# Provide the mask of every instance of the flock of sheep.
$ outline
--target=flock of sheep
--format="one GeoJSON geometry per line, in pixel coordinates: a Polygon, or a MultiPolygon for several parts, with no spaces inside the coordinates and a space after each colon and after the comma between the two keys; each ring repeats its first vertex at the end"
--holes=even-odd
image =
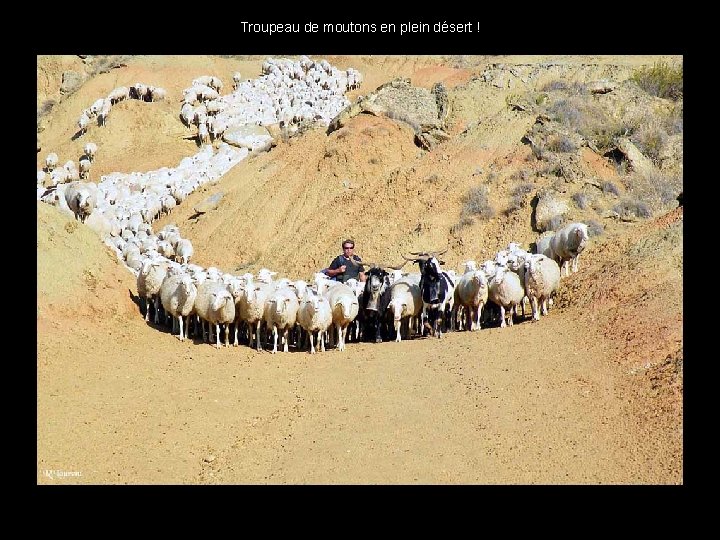
{"type": "MultiPolygon", "coordinates": [[[[145,316],[148,321],[152,306],[155,324],[172,322],[172,330],[182,340],[188,337],[191,324],[195,334],[221,348],[221,325],[225,329],[224,344],[230,346],[230,334],[234,332],[233,345],[239,345],[239,338],[260,351],[272,341],[271,352],[277,352],[279,338],[286,353],[292,343],[298,350],[308,340],[310,353],[316,353],[315,341],[323,352],[326,340],[337,344],[338,350],[344,350],[346,339],[363,339],[362,310],[362,294],[369,294],[365,284],[352,279],[345,283],[334,281],[321,272],[316,273],[310,282],[285,278],[275,279],[276,273],[264,268],[256,275],[247,273],[239,277],[213,267],[206,269],[194,264],[153,257],[145,259],[137,277],[138,295],[145,300],[145,316]]],[[[554,233],[545,249],[545,253],[528,253],[515,242],[478,267],[475,261],[465,261],[462,275],[447,271],[453,285],[443,322],[447,330],[480,330],[485,306],[495,306],[499,309],[500,327],[513,326],[513,315],[525,314],[525,300],[530,302],[533,321],[547,314],[563,273],[577,270],[579,257],[588,243],[587,225],[580,223],[573,223],[554,233]]],[[[383,306],[385,322],[398,342],[413,335],[423,335],[425,326],[420,273],[409,273],[396,269],[386,274],[387,301],[383,306]]],[[[170,224],[157,233],[162,241],[174,242],[180,232],[170,224]]],[[[491,314],[483,324],[490,325],[491,314]]]]}
{"type": "MultiPolygon", "coordinates": [[[[364,284],[351,281],[344,285],[318,272],[309,283],[302,280],[274,279],[275,272],[263,269],[256,275],[235,276],[191,263],[193,245],[172,225],[154,234],[152,223],[205,183],[217,183],[225,173],[255,150],[252,142],[240,148],[220,141],[215,149],[211,143],[231,127],[252,123],[263,125],[280,123],[287,128],[309,119],[327,125],[348,103],[343,93],[360,85],[363,79],[357,69],[338,70],[324,60],[316,62],[304,56],[300,60],[268,59],[262,66],[263,75],[256,80],[243,82],[239,73],[233,75],[233,92],[221,96],[222,82],[215,76],[198,77],[183,93],[180,117],[187,126],[197,125],[200,151],[183,159],[177,167],[144,172],[114,173],[102,176],[98,182],[89,181],[90,166],[99,148],[92,142],[87,143],[77,169],[70,160],[60,169],[56,153],[47,155],[44,171],[38,171],[38,200],[49,203],[93,228],[136,277],[139,297],[145,300],[145,320],[153,309],[155,325],[170,321],[180,340],[189,336],[189,330],[220,347],[220,325],[224,325],[226,347],[234,328],[233,345],[239,345],[239,328],[244,341],[262,351],[264,328],[273,336],[272,352],[277,352],[279,338],[286,353],[291,341],[299,348],[307,335],[310,352],[325,351],[326,336],[343,351],[346,339],[362,338],[358,315],[364,284]]],[[[500,308],[501,326],[505,326],[507,312],[512,326],[512,313],[529,297],[535,321],[546,312],[560,280],[560,263],[568,274],[568,263],[577,271],[577,259],[587,243],[587,226],[573,223],[547,240],[538,241],[538,254],[529,254],[514,243],[478,268],[472,260],[465,263],[465,273],[453,277],[452,301],[444,322],[448,329],[480,329],[483,308],[489,301],[500,308]]],[[[423,333],[423,303],[419,294],[420,275],[395,270],[387,277],[386,287],[390,298],[386,317],[397,339],[423,333]]],[[[87,130],[87,119],[97,116],[99,125],[104,125],[111,106],[127,97],[153,102],[167,97],[165,89],[138,83],[131,87],[119,87],[84,111],[78,123],[81,137],[87,130]]]]}

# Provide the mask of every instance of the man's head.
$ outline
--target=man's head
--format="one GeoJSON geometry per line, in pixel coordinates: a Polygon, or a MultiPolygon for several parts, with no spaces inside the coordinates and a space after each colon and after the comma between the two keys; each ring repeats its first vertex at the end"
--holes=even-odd
{"type": "Polygon", "coordinates": [[[354,241],[350,240],[351,239],[347,239],[342,242],[341,246],[343,250],[343,254],[348,257],[353,253],[354,247],[354,241]]]}

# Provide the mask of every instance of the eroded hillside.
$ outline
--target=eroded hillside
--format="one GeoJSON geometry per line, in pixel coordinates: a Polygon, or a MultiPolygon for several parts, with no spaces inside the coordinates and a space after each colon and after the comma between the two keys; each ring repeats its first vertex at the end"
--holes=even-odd
{"type": "MultiPolygon", "coordinates": [[[[449,246],[445,265],[458,271],[463,260],[485,261],[512,240],[529,246],[540,234],[535,217],[538,202],[548,198],[567,209],[554,224],[571,221],[594,222],[592,240],[577,273],[564,280],[555,310],[536,324],[524,321],[512,328],[450,333],[440,342],[426,338],[401,343],[349,344],[346,353],[268,355],[245,347],[217,350],[198,341],[181,343],[166,330],[144,322],[135,301],[135,278],[90,229],[38,202],[38,483],[682,483],[682,210],[672,196],[682,189],[682,133],[654,157],[659,176],[633,174],[598,132],[561,122],[576,87],[607,78],[621,90],[587,97],[589,103],[643,95],[627,83],[636,68],[658,60],[651,57],[328,57],[333,66],[358,68],[364,75],[363,85],[347,95],[351,101],[400,76],[427,90],[442,81],[451,103],[445,129],[451,138],[427,151],[416,146],[411,123],[362,113],[329,135],[319,125],[239,163],[215,185],[205,185],[152,227],[175,223],[195,245],[195,263],[234,272],[271,268],[292,279],[305,279],[328,264],[348,235],[366,260],[399,263],[404,252],[449,246]],[[218,208],[198,216],[192,208],[217,191],[224,193],[218,208]],[[50,478],[46,470],[82,471],[82,477],[50,478]]],[[[38,57],[38,108],[49,98],[58,101],[40,121],[38,170],[49,151],[76,161],[88,139],[100,147],[91,176],[172,167],[199,147],[178,117],[181,92],[198,75],[258,77],[263,57],[123,57],[121,65],[90,76],[70,94],[58,94],[63,71],[88,66],[75,57],[38,57]],[[169,99],[156,103],[129,100],[116,105],[106,127],[91,126],[87,134],[73,140],[80,111],[119,85],[131,85],[137,81],[166,87],[169,99]]],[[[674,102],[644,97],[668,118],[679,113],[674,102]]]]}

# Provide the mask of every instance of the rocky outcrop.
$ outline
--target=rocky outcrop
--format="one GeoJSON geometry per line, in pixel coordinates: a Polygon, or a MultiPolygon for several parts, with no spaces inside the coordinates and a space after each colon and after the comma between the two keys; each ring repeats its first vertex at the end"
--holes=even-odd
{"type": "Polygon", "coordinates": [[[387,117],[394,120],[403,122],[411,126],[415,132],[415,143],[428,150],[451,137],[444,131],[445,122],[450,110],[448,95],[443,83],[437,83],[432,90],[413,86],[408,78],[398,78],[382,85],[366,96],[361,96],[342,111],[330,122],[327,130],[328,134],[346,125],[349,120],[359,114],[363,113],[387,117]]]}
{"type": "Polygon", "coordinates": [[[569,209],[569,205],[567,200],[563,198],[556,192],[552,190],[548,190],[538,194],[538,201],[534,213],[535,228],[541,232],[553,229],[553,225],[559,225],[558,220],[568,213],[569,209]]]}

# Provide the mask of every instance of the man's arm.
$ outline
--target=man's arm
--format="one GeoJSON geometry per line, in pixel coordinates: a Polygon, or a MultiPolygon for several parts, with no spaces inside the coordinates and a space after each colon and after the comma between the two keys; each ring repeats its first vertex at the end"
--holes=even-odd
{"type": "Polygon", "coordinates": [[[344,272],[345,268],[343,267],[345,266],[340,264],[339,257],[336,257],[331,263],[330,267],[326,270],[327,276],[334,277],[344,272]]]}

